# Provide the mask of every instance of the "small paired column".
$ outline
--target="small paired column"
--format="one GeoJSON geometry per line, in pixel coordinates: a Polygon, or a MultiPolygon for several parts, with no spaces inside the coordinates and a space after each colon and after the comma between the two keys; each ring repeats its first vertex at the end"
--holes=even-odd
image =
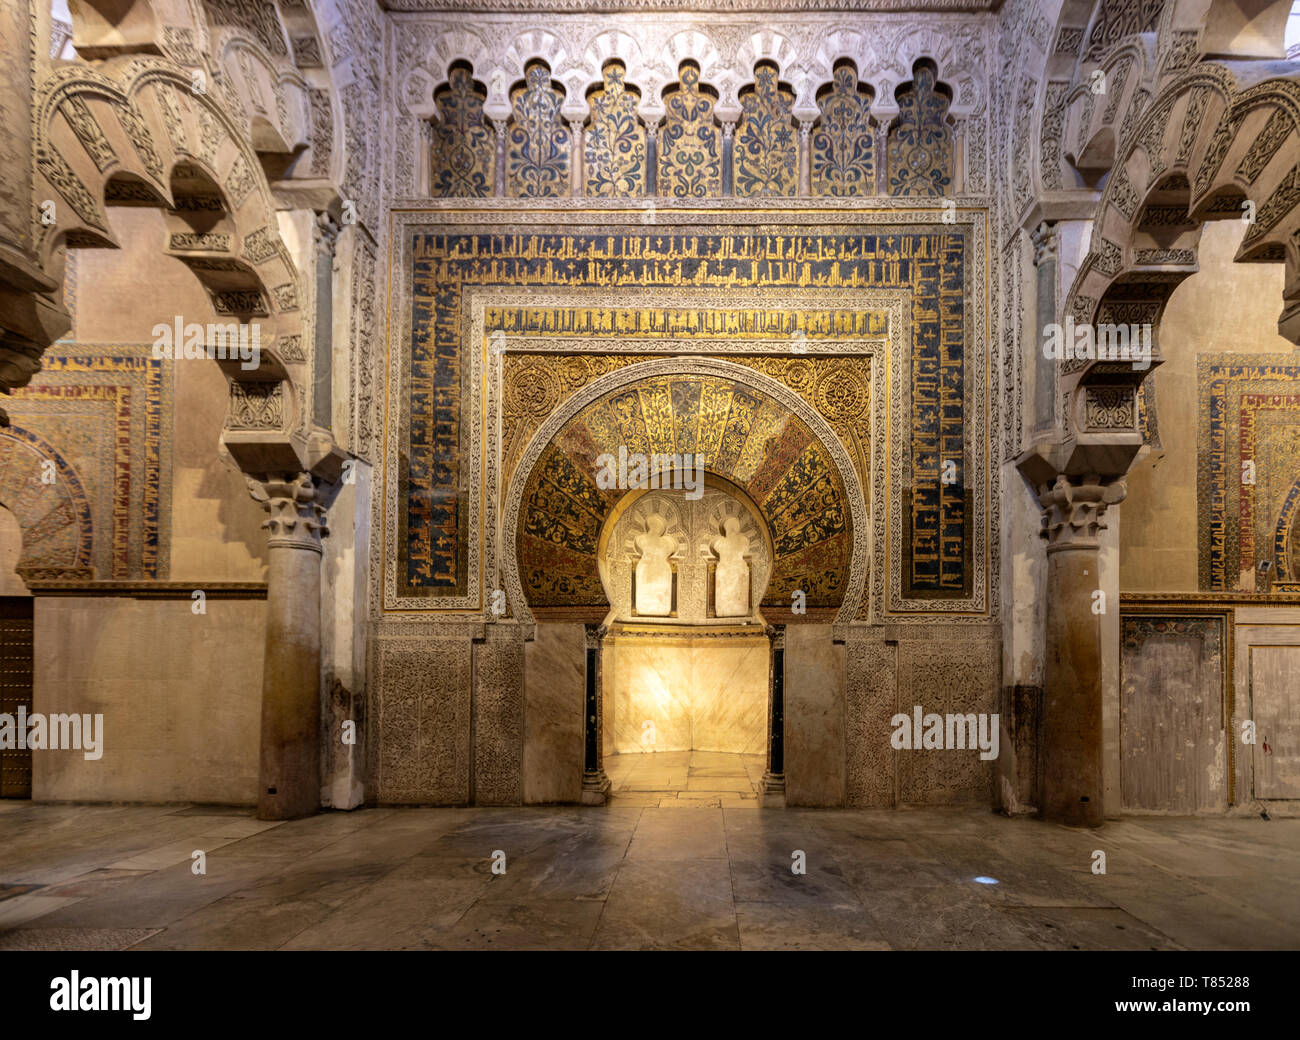
{"type": "Polygon", "coordinates": [[[734,133],[737,124],[735,120],[723,122],[722,173],[721,193],[723,197],[730,197],[734,195],[734,176],[733,163],[734,133]]]}
{"type": "Polygon", "coordinates": [[[784,770],[784,625],[767,627],[770,646],[770,692],[768,718],[768,739],[766,768],[758,790],[759,804],[763,807],[785,807],[786,785],[784,770]]]}
{"type": "Polygon", "coordinates": [[[659,120],[655,118],[646,120],[646,180],[645,195],[649,198],[656,197],[658,190],[657,184],[658,164],[659,130],[659,120]]]}
{"type": "Polygon", "coordinates": [[[491,119],[495,135],[494,190],[494,195],[499,198],[507,196],[506,157],[507,153],[506,140],[508,121],[504,119],[491,119]]]}
{"type": "Polygon", "coordinates": [[[604,626],[586,625],[584,725],[584,768],[580,800],[583,805],[605,805],[611,788],[611,783],[603,769],[603,717],[601,691],[601,641],[605,631],[604,626]]]}
{"type": "MultiPolygon", "coordinates": [[[[1057,310],[1057,296],[1056,291],[1059,239],[1055,223],[1041,222],[1030,236],[1034,251],[1036,287],[1036,315],[1055,315],[1057,310]]],[[[1057,403],[1056,364],[1043,349],[1043,336],[1041,330],[1035,342],[1037,346],[1033,368],[1034,385],[1032,429],[1035,435],[1049,433],[1055,428],[1057,403]]],[[[1045,322],[1041,321],[1036,323],[1040,330],[1045,327],[1045,322]]]]}
{"type": "Polygon", "coordinates": [[[585,193],[585,164],[584,123],[582,119],[577,118],[568,120],[570,132],[570,197],[582,197],[585,193]]]}
{"type": "Polygon", "coordinates": [[[319,492],[309,473],[248,478],[249,492],[270,516],[262,525],[268,532],[268,584],[259,775],[258,818],[268,820],[288,819],[316,813],[320,805],[321,572],[322,537],[327,534],[319,492]]]}
{"type": "Polygon", "coordinates": [[[798,192],[799,196],[808,196],[812,194],[811,187],[811,146],[810,142],[811,134],[814,124],[813,120],[800,119],[798,123],[799,129],[799,153],[798,192]]]}

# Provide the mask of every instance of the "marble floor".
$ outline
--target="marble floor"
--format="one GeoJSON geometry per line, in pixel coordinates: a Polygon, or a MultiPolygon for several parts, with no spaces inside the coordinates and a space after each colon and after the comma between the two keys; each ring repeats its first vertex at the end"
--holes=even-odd
{"type": "Polygon", "coordinates": [[[611,807],[706,808],[758,808],[756,785],[764,773],[765,756],[701,751],[618,754],[603,757],[603,764],[611,783],[611,807]]]}
{"type": "Polygon", "coordinates": [[[712,807],[690,812],[617,803],[608,808],[371,809],[280,823],[258,822],[247,810],[166,806],[86,806],[0,802],[0,950],[488,948],[841,949],[1247,949],[1300,947],[1300,819],[1137,817],[1091,833],[977,810],[815,811],[712,807]],[[1107,853],[1106,874],[1091,873],[1094,850],[1107,853]],[[191,870],[196,849],[205,852],[206,874],[191,870]],[[505,856],[505,874],[491,871],[497,853],[505,856]],[[791,872],[799,852],[807,873],[791,872]]]}

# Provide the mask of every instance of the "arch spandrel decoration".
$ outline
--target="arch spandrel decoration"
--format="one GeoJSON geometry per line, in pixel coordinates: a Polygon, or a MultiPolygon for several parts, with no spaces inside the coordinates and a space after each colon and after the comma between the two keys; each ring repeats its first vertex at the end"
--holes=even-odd
{"type": "Polygon", "coordinates": [[[742,90],[739,97],[742,114],[734,134],[733,155],[733,182],[735,194],[740,197],[797,195],[798,177],[798,148],[792,113],[795,98],[788,86],[779,80],[779,74],[775,63],[764,61],[755,66],[752,83],[742,90]]]}
{"type": "Polygon", "coordinates": [[[532,61],[527,64],[524,81],[516,86],[511,94],[512,117],[507,135],[506,156],[507,194],[513,197],[561,197],[568,194],[570,183],[570,132],[564,124],[561,111],[565,94],[553,81],[549,67],[543,61],[532,61]]]}
{"type": "Polygon", "coordinates": [[[661,359],[633,365],[595,380],[554,413],[531,440],[510,483],[502,524],[503,564],[507,595],[521,620],[532,620],[531,607],[603,607],[607,602],[600,580],[597,554],[603,525],[627,489],[597,487],[596,457],[606,451],[674,454],[679,443],[691,443],[708,460],[703,471],[732,484],[754,501],[773,541],[772,573],[763,603],[788,608],[794,588],[805,590],[809,609],[832,609],[840,622],[854,619],[863,597],[870,554],[870,524],[860,482],[848,454],[827,422],[775,381],[730,362],[708,359],[661,359]],[[693,439],[674,426],[670,403],[674,397],[700,400],[693,439]],[[781,415],[774,427],[756,423],[757,417],[781,415]],[[762,442],[756,453],[749,443],[756,435],[762,442]],[[763,460],[756,468],[747,463],[756,455],[763,460]]]}
{"type": "Polygon", "coordinates": [[[814,195],[843,196],[874,194],[877,171],[875,148],[875,130],[870,118],[871,95],[858,81],[855,68],[845,61],[835,68],[832,82],[819,92],[820,117],[811,135],[811,188],[814,195]]]}
{"type": "Polygon", "coordinates": [[[893,195],[942,196],[953,192],[955,178],[953,132],[947,121],[951,98],[938,80],[937,71],[931,62],[919,62],[914,72],[912,82],[899,87],[895,95],[899,108],[899,117],[889,131],[887,144],[888,192],[893,195]]]}
{"type": "Polygon", "coordinates": [[[524,592],[531,606],[597,606],[605,601],[595,565],[601,526],[626,488],[598,488],[596,459],[607,453],[613,457],[697,454],[705,458],[703,471],[732,482],[752,496],[772,533],[775,557],[767,602],[787,605],[795,588],[806,592],[809,607],[839,607],[846,596],[853,524],[844,486],[829,452],[801,419],[744,383],[716,376],[681,375],[650,378],[611,392],[585,407],[562,427],[527,480],[517,542],[524,592]],[[673,412],[674,399],[700,402],[684,417],[673,412]],[[691,452],[680,452],[678,442],[695,445],[691,452]]]}

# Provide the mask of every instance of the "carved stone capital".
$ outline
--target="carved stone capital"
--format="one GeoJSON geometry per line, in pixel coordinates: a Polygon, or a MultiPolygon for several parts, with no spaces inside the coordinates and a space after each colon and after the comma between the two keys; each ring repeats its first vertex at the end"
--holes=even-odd
{"type": "Polygon", "coordinates": [[[1059,238],[1056,225],[1052,223],[1042,222],[1031,233],[1030,237],[1034,250],[1034,263],[1036,267],[1055,260],[1058,254],[1059,238]]]}
{"type": "Polygon", "coordinates": [[[341,228],[333,219],[328,212],[321,212],[316,215],[314,233],[316,248],[326,257],[333,258],[341,228]]]}
{"type": "Polygon", "coordinates": [[[300,473],[295,476],[283,475],[269,475],[265,477],[247,477],[247,484],[250,494],[270,515],[261,526],[269,532],[268,547],[287,547],[322,552],[321,539],[329,533],[324,521],[325,509],[316,486],[310,474],[300,473]]]}
{"type": "Polygon", "coordinates": [[[1051,485],[1044,485],[1037,496],[1044,513],[1044,534],[1048,541],[1048,552],[1079,548],[1097,548],[1097,534],[1106,527],[1104,516],[1109,506],[1122,502],[1127,492],[1124,479],[1105,479],[1096,475],[1072,476],[1060,474],[1051,485]]]}

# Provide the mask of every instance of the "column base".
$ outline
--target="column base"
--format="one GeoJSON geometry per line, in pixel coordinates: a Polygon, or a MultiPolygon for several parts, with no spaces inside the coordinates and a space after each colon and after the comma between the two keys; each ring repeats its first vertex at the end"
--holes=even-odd
{"type": "Polygon", "coordinates": [[[784,773],[773,773],[769,771],[764,774],[758,786],[757,794],[759,806],[763,808],[786,808],[786,787],[784,773]]]}
{"type": "Polygon", "coordinates": [[[611,782],[602,768],[591,772],[584,772],[580,800],[580,804],[596,806],[602,806],[607,804],[609,793],[612,787],[611,782]]]}

